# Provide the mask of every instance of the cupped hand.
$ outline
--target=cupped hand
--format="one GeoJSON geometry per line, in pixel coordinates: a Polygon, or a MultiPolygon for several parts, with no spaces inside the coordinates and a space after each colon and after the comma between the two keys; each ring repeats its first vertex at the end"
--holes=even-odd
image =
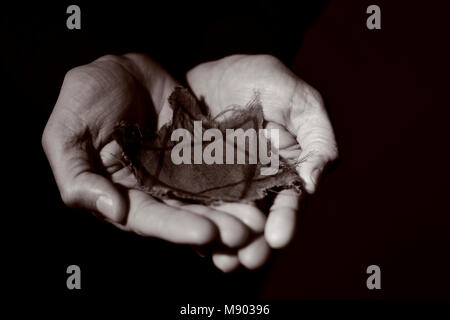
{"type": "MultiPolygon", "coordinates": [[[[234,55],[215,61],[204,63],[187,72],[187,82],[198,99],[203,98],[210,109],[212,116],[217,115],[231,106],[245,106],[258,94],[263,107],[264,118],[267,122],[267,128],[279,128],[279,151],[280,155],[297,163],[297,172],[304,182],[304,188],[309,194],[314,192],[321,174],[326,164],[337,158],[338,153],[333,130],[320,95],[317,91],[294,74],[276,58],[268,55],[234,55]]],[[[252,204],[226,204],[216,209],[238,217],[254,231],[253,241],[236,250],[225,250],[219,249],[213,252],[213,260],[219,269],[230,271],[242,264],[248,268],[257,268],[265,262],[270,253],[270,248],[280,248],[286,246],[292,239],[294,235],[301,195],[292,190],[283,190],[275,198],[266,221],[265,216],[252,204]]]]}
{"type": "MultiPolygon", "coordinates": [[[[121,163],[121,149],[111,136],[116,124],[123,120],[145,126],[154,126],[156,130],[172,118],[172,112],[167,100],[177,83],[163,68],[147,56],[138,54],[130,54],[122,56],[105,56],[87,65],[78,67],[67,73],[57,102],[43,134],[42,143],[52,169],[63,200],[69,206],[92,210],[119,228],[177,243],[190,244],[197,246],[214,243],[213,261],[222,271],[232,271],[242,264],[250,269],[258,268],[267,260],[271,249],[285,246],[291,239],[294,233],[299,195],[290,190],[285,190],[277,196],[267,218],[254,204],[228,203],[217,206],[207,206],[188,204],[173,200],[161,202],[135,188],[136,180],[129,170],[121,163]]],[[[189,72],[186,79],[196,95],[204,97],[213,114],[218,113],[230,105],[245,105],[257,89],[260,94],[268,127],[280,128],[280,154],[286,158],[297,159],[302,158],[306,159],[298,169],[308,191],[313,193],[317,179],[325,164],[336,157],[337,153],[332,130],[319,96],[316,91],[296,77],[275,58],[267,56],[232,56],[224,59],[200,65],[189,72]]]]}
{"type": "Polygon", "coordinates": [[[42,138],[42,145],[50,164],[63,201],[68,206],[89,210],[123,230],[132,231],[144,236],[155,237],[176,243],[196,245],[203,245],[221,240],[226,247],[242,246],[246,242],[250,232],[249,228],[237,218],[204,206],[199,206],[194,210],[160,201],[137,189],[134,177],[121,161],[121,149],[113,139],[112,134],[115,126],[121,121],[159,128],[172,118],[172,111],[168,103],[168,98],[177,83],[161,66],[147,56],[139,54],[129,54],[122,56],[105,56],[89,64],[74,68],[66,74],[58,99],[46,126],[42,138]]]}

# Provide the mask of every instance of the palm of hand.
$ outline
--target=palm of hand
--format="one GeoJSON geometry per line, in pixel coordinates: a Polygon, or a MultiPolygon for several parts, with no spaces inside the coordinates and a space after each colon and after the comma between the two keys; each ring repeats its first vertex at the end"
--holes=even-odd
{"type": "MultiPolygon", "coordinates": [[[[95,158],[95,150],[98,150],[99,159],[106,174],[112,182],[125,188],[127,207],[124,215],[118,218],[103,215],[103,218],[121,229],[135,232],[144,236],[155,236],[172,242],[199,245],[210,242],[219,234],[219,247],[240,247],[247,243],[252,232],[261,233],[264,228],[264,216],[254,208],[246,209],[246,213],[233,214],[237,211],[229,207],[234,213],[230,214],[225,210],[198,205],[188,205],[175,201],[163,203],[136,189],[136,180],[129,170],[121,164],[121,150],[116,142],[111,139],[115,124],[123,120],[130,123],[139,123],[144,126],[143,119],[150,119],[152,113],[158,115],[158,128],[170,118],[172,113],[166,99],[177,84],[162,68],[152,66],[152,79],[147,78],[145,70],[152,61],[140,61],[142,68],[138,74],[123,58],[109,57],[100,59],[91,64],[72,71],[68,75],[59,98],[64,104],[64,109],[56,107],[52,118],[58,118],[61,112],[72,115],[65,122],[72,127],[63,131],[68,135],[66,140],[76,142],[69,147],[77,149],[79,145],[90,145],[87,155],[95,158]],[[70,99],[78,103],[67,103],[70,99]]],[[[230,261],[226,267],[223,261],[218,264],[226,271],[230,269],[230,261]]],[[[84,186],[88,188],[89,181],[83,181],[84,186]]],[[[238,260],[234,254],[233,261],[238,260]]],[[[50,119],[49,128],[53,125],[50,119]]],[[[222,254],[218,253],[219,261],[222,254]]]]}
{"type": "Polygon", "coordinates": [[[301,148],[296,139],[297,129],[293,123],[291,118],[293,111],[301,112],[294,109],[292,105],[300,82],[287,68],[274,58],[269,56],[232,56],[221,60],[203,64],[191,70],[187,76],[188,83],[198,98],[203,98],[214,116],[232,106],[240,106],[245,107],[257,93],[263,106],[264,117],[267,122],[266,128],[278,128],[280,135],[279,147],[281,155],[289,159],[298,160],[301,148]]]}
{"type": "MultiPolygon", "coordinates": [[[[261,265],[266,259],[270,250],[262,234],[264,230],[266,218],[256,207],[254,203],[246,204],[228,204],[218,207],[209,207],[173,201],[166,201],[166,205],[181,208],[207,217],[215,222],[219,231],[221,242],[213,251],[213,259],[217,266],[226,272],[233,269],[241,263],[251,268],[261,265]]],[[[221,77],[222,83],[218,83],[205,94],[206,101],[210,108],[213,115],[221,112],[224,108],[233,104],[244,106],[251,98],[255,91],[261,87],[249,78],[248,85],[231,87],[229,83],[235,83],[235,77],[239,78],[243,75],[230,73],[229,79],[221,77]],[[218,97],[214,101],[208,97],[218,97]],[[230,90],[219,90],[224,87],[230,90]]],[[[116,143],[110,143],[101,152],[103,163],[112,175],[112,181],[132,189],[136,184],[136,179],[127,168],[122,168],[117,160],[120,156],[120,149],[116,143]]],[[[299,149],[294,137],[281,126],[271,122],[269,126],[280,128],[286,134],[281,134],[281,147],[288,150],[287,157],[297,158],[299,154],[299,149]]],[[[204,68],[198,74],[198,79],[205,80],[221,76],[221,70],[212,70],[213,74],[205,74],[206,69],[204,68]]],[[[196,92],[198,82],[194,83],[188,77],[192,89],[196,92]]],[[[141,201],[149,196],[141,194],[141,201]]],[[[221,68],[226,67],[223,62],[219,62],[221,68]]],[[[130,229],[126,227],[118,225],[118,227],[130,229]]],[[[196,70],[202,69],[202,65],[196,70]]],[[[195,68],[192,72],[196,72],[195,68]]]]}
{"type": "MultiPolygon", "coordinates": [[[[177,83],[156,63],[147,56],[132,54],[121,57],[103,57],[88,65],[80,67],[68,73],[56,105],[43,134],[43,145],[51,165],[64,202],[68,205],[100,212],[106,220],[123,229],[177,243],[201,245],[217,240],[212,252],[213,261],[222,271],[231,271],[241,264],[251,269],[263,265],[270,252],[270,247],[281,247],[287,244],[293,236],[298,205],[298,195],[287,190],[277,196],[266,222],[266,216],[252,204],[228,203],[218,207],[187,204],[172,199],[163,203],[134,188],[136,181],[128,169],[122,166],[120,146],[111,139],[114,126],[121,120],[146,126],[145,120],[157,118],[157,129],[171,119],[172,112],[167,99],[177,83]],[[93,164],[98,157],[105,172],[100,176],[93,164]],[[125,186],[125,195],[117,189],[117,185],[125,186]]],[[[257,91],[260,95],[267,126],[280,129],[280,154],[286,158],[297,159],[304,151],[297,142],[301,136],[307,136],[306,142],[320,151],[321,143],[327,139],[333,144],[332,130],[317,101],[315,91],[297,78],[276,59],[265,56],[234,56],[197,66],[187,74],[188,84],[198,98],[203,97],[214,115],[231,105],[245,106],[257,91]],[[316,126],[309,137],[311,119],[316,126]],[[326,130],[315,130],[323,126],[326,130]]],[[[334,156],[319,152],[320,160],[327,161],[334,156]]],[[[302,170],[307,173],[311,171],[311,165],[302,170]]]]}

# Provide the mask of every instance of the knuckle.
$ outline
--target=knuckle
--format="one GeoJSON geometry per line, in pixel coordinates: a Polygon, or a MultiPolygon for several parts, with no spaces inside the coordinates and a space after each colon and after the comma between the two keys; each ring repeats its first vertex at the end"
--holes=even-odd
{"type": "Polygon", "coordinates": [[[63,85],[64,89],[69,90],[74,90],[68,92],[95,92],[99,87],[100,82],[97,76],[94,68],[90,65],[85,65],[81,66],[78,66],[72,69],[67,72],[64,78],[63,85]]]}
{"type": "Polygon", "coordinates": [[[95,60],[96,61],[107,61],[111,62],[120,63],[124,58],[121,56],[111,54],[107,54],[95,60]]]}
{"type": "Polygon", "coordinates": [[[134,63],[132,62],[141,62],[151,64],[156,64],[156,61],[152,59],[152,58],[145,54],[137,52],[130,52],[120,56],[115,56],[109,57],[115,62],[124,64],[129,65],[134,63]]]}
{"type": "Polygon", "coordinates": [[[94,64],[99,63],[105,63],[109,65],[114,67],[115,70],[123,75],[130,73],[136,73],[135,67],[136,67],[135,61],[145,61],[152,60],[144,54],[137,53],[129,53],[122,55],[115,55],[109,54],[101,57],[94,61],[94,64]]]}
{"type": "Polygon", "coordinates": [[[73,85],[81,86],[81,89],[97,88],[110,82],[110,78],[115,74],[110,69],[116,70],[124,65],[128,59],[126,57],[108,54],[97,59],[91,63],[75,67],[69,70],[65,75],[64,82],[73,85]]]}
{"type": "Polygon", "coordinates": [[[86,76],[87,78],[86,66],[78,66],[71,69],[65,74],[65,79],[63,80],[71,82],[72,81],[80,81],[85,80],[86,76]]]}
{"type": "Polygon", "coordinates": [[[327,117],[325,109],[325,105],[324,100],[322,94],[318,90],[307,83],[300,79],[297,79],[297,87],[302,89],[300,91],[295,93],[300,95],[300,99],[304,108],[311,117],[319,117],[322,119],[327,117]]]}

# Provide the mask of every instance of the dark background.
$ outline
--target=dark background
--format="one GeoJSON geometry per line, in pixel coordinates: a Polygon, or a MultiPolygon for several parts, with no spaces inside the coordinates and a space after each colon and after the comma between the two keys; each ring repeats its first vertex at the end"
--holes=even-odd
{"type": "Polygon", "coordinates": [[[235,299],[450,299],[450,212],[448,202],[448,124],[449,42],[448,10],[443,1],[298,1],[291,3],[264,1],[242,3],[238,1],[212,2],[111,2],[62,1],[57,4],[20,2],[2,7],[1,41],[2,45],[3,149],[5,195],[4,202],[4,232],[7,236],[4,265],[10,268],[6,276],[18,294],[34,293],[47,299],[85,297],[95,300],[106,297],[113,303],[127,296],[138,295],[156,303],[168,300],[189,303],[196,301],[227,301],[235,299]],[[64,75],[70,68],[87,63],[106,53],[120,54],[131,51],[144,52],[155,58],[182,82],[184,73],[198,63],[236,53],[269,53],[277,56],[298,75],[319,90],[325,99],[340,148],[340,158],[326,174],[317,193],[304,201],[296,239],[289,248],[275,253],[267,266],[257,271],[240,271],[228,276],[216,271],[209,260],[198,258],[191,249],[122,232],[84,212],[66,208],[62,203],[40,143],[42,132],[59,92],[64,75]],[[82,272],[82,291],[66,290],[66,267],[72,264],[80,265],[82,272]],[[66,30],[66,7],[78,3],[81,8],[81,30],[66,30]],[[367,290],[365,269],[372,264],[381,266],[381,290],[367,290]],[[381,6],[381,30],[368,30],[366,9],[371,3],[381,6]]]}

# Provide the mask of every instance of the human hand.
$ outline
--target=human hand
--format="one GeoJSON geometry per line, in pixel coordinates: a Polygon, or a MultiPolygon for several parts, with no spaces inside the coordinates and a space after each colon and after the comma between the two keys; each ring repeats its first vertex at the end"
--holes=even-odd
{"type": "MultiPolygon", "coordinates": [[[[198,205],[188,205],[173,200],[162,203],[140,191],[133,189],[136,181],[128,169],[123,167],[120,161],[120,147],[111,138],[113,127],[121,120],[142,125],[154,112],[157,116],[157,129],[171,119],[172,113],[166,99],[177,84],[160,66],[146,56],[131,54],[120,57],[110,56],[103,57],[88,65],[76,68],[67,74],[56,105],[44,132],[42,142],[51,165],[64,202],[70,206],[83,208],[99,212],[105,219],[122,229],[132,231],[142,235],[158,237],[172,242],[202,245],[210,242],[218,236],[221,241],[220,250],[214,253],[213,260],[222,271],[231,271],[241,263],[251,269],[263,265],[271,250],[261,235],[265,227],[266,238],[270,239],[273,230],[281,230],[295,219],[297,196],[286,190],[277,197],[266,225],[264,215],[252,205],[236,204],[229,203],[215,208],[198,205]],[[118,188],[119,184],[127,190],[124,197],[118,188]],[[239,248],[238,253],[232,252],[229,248],[239,248]],[[100,196],[104,196],[110,200],[105,203],[100,196]],[[252,233],[254,241],[247,241],[252,233]],[[276,207],[277,202],[282,204],[281,208],[276,207]],[[281,223],[281,228],[276,227],[281,223]]],[[[300,151],[286,143],[279,146],[289,154],[279,153],[286,157],[300,151]]],[[[207,98],[206,102],[215,107],[222,106],[211,102],[207,98]]],[[[294,223],[285,237],[289,239],[294,223]]],[[[224,58],[218,65],[226,66],[226,62],[224,58]]],[[[277,247],[276,241],[269,241],[273,247],[277,247]]],[[[280,143],[288,140],[282,137],[280,143]]],[[[224,102],[223,107],[231,104],[224,102]]],[[[190,85],[195,89],[191,80],[190,85]]]]}
{"type": "Polygon", "coordinates": [[[154,126],[156,130],[172,118],[172,110],[168,103],[168,98],[177,83],[161,66],[147,56],[138,54],[128,54],[123,56],[105,56],[89,64],[72,69],[66,75],[57,102],[45,128],[42,138],[42,144],[49,161],[64,203],[69,206],[94,211],[104,219],[121,229],[135,232],[141,235],[155,237],[176,243],[196,245],[204,245],[217,240],[218,236],[227,247],[241,246],[247,239],[250,233],[247,226],[235,218],[204,206],[198,206],[195,213],[182,206],[176,206],[159,201],[145,193],[134,188],[136,181],[133,175],[121,162],[121,149],[111,136],[117,123],[123,120],[129,123],[136,123],[143,127],[154,126]]]}
{"type": "MultiPolygon", "coordinates": [[[[266,55],[234,55],[215,61],[204,63],[190,70],[187,75],[187,82],[198,99],[203,98],[209,108],[213,117],[232,105],[245,106],[258,91],[263,108],[264,117],[267,122],[266,128],[278,128],[280,137],[279,146],[279,154],[287,159],[300,160],[297,170],[304,183],[304,189],[311,194],[315,191],[320,176],[327,163],[337,158],[338,153],[333,131],[320,95],[317,91],[296,76],[276,58],[266,55]]],[[[238,250],[213,252],[213,260],[219,269],[229,271],[241,264],[249,268],[255,268],[263,265],[270,253],[270,248],[283,248],[293,239],[296,225],[300,196],[292,190],[284,190],[276,196],[266,221],[265,217],[254,205],[233,203],[224,204],[218,209],[238,217],[248,225],[257,227],[251,227],[256,235],[253,241],[238,250]]]]}

